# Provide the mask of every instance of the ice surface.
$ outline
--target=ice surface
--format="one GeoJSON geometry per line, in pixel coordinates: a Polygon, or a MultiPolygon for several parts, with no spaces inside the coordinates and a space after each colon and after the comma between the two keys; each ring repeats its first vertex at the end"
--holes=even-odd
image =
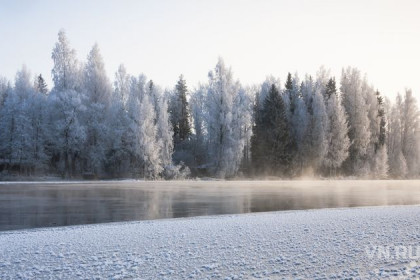
{"type": "Polygon", "coordinates": [[[304,279],[345,278],[419,277],[420,273],[420,259],[400,259],[370,258],[366,252],[366,246],[389,246],[393,245],[420,246],[420,205],[414,206],[397,206],[276,212],[174,219],[53,228],[31,230],[0,232],[0,279],[38,279],[51,278],[74,279],[118,279],[129,278],[152,279],[199,279],[300,278],[304,279]]]}

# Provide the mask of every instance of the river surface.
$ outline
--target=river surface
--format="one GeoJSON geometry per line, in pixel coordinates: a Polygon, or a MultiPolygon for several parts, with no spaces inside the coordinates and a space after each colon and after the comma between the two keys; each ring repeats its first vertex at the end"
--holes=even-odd
{"type": "Polygon", "coordinates": [[[295,210],[325,208],[392,205],[405,205],[420,204],[420,181],[365,181],[359,180],[349,181],[336,181],[159,181],[155,182],[133,181],[48,182],[30,183],[0,183],[0,231],[9,230],[44,227],[155,219],[185,217],[270,211],[295,210]]]}

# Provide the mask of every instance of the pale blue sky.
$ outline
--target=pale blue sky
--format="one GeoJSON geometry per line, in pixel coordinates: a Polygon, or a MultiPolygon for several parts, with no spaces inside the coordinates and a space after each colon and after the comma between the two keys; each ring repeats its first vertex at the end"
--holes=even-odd
{"type": "Polygon", "coordinates": [[[79,60],[84,60],[95,41],[99,44],[111,81],[120,63],[124,63],[130,74],[144,73],[163,87],[172,87],[182,72],[190,88],[207,80],[207,73],[216,64],[218,56],[222,56],[228,65],[232,66],[235,76],[244,84],[262,82],[269,73],[284,80],[286,73],[298,71],[301,77],[306,73],[315,74],[320,65],[324,65],[339,77],[343,66],[351,65],[359,68],[379,90],[391,97],[410,86],[420,100],[420,1],[413,0],[387,1],[352,0],[348,1],[310,1],[300,0],[290,1],[268,0],[252,1],[240,0],[118,1],[93,0],[53,1],[0,1],[0,74],[12,80],[17,70],[24,64],[34,73],[41,73],[46,77],[51,89],[51,51],[57,39],[59,28],[65,29],[73,48],[77,50],[79,60]]]}

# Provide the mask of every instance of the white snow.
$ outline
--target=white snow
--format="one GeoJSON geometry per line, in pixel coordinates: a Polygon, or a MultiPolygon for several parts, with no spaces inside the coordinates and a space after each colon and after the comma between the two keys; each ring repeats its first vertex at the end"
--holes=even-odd
{"type": "Polygon", "coordinates": [[[420,205],[410,206],[376,207],[276,212],[132,222],[4,232],[0,232],[0,279],[97,279],[121,279],[125,278],[158,279],[200,279],[299,278],[303,279],[342,278],[378,278],[389,277],[414,278],[420,276],[420,259],[404,258],[396,259],[370,258],[366,252],[366,246],[410,246],[415,247],[420,245],[420,205]]]}

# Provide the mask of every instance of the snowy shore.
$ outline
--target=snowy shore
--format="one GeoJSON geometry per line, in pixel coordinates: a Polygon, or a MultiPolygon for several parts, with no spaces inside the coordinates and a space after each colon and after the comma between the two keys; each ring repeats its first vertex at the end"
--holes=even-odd
{"type": "Polygon", "coordinates": [[[174,219],[53,228],[18,231],[0,232],[0,279],[118,279],[129,278],[152,279],[196,279],[303,278],[336,278],[340,277],[365,278],[399,277],[416,279],[420,273],[419,253],[395,254],[391,251],[389,258],[376,253],[376,246],[415,248],[420,245],[420,205],[414,206],[376,207],[276,212],[174,219]]]}

